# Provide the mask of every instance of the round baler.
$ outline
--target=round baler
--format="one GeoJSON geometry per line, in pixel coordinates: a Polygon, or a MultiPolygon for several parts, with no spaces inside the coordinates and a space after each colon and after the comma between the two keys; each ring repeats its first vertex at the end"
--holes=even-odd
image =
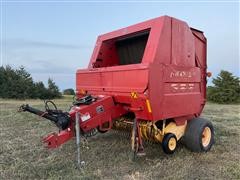
{"type": "Polygon", "coordinates": [[[207,72],[206,53],[207,41],[202,31],[190,27],[183,21],[167,16],[157,18],[140,23],[105,34],[99,36],[92,55],[87,69],[79,69],[76,73],[76,100],[71,108],[70,112],[64,112],[67,116],[66,121],[62,122],[65,116],[60,112],[47,110],[44,112],[37,110],[27,105],[22,106],[21,110],[28,111],[42,116],[51,120],[47,115],[56,117],[56,123],[62,130],[57,134],[52,134],[44,139],[49,148],[54,148],[59,146],[76,135],[75,126],[77,121],[79,124],[81,134],[85,135],[90,134],[97,129],[99,132],[104,133],[113,128],[132,131],[131,143],[133,151],[138,155],[144,155],[142,140],[149,140],[161,143],[165,153],[171,154],[175,151],[178,142],[181,138],[185,144],[190,150],[199,152],[210,150],[214,140],[214,133],[212,123],[205,119],[199,117],[203,109],[206,102],[206,84],[207,72]],[[75,120],[79,117],[79,121],[75,120]],[[60,126],[64,123],[64,127],[60,126]]]}

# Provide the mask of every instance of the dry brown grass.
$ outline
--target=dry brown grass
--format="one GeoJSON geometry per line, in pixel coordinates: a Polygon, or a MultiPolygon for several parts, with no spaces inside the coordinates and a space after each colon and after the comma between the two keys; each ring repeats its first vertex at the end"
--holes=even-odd
{"type": "MultiPolygon", "coordinates": [[[[0,100],[0,179],[80,179],[172,179],[240,179],[240,122],[239,105],[225,105],[207,104],[204,111],[203,116],[209,119],[213,122],[215,129],[215,138],[216,142],[211,151],[206,153],[194,153],[189,151],[180,143],[175,155],[165,155],[162,150],[160,144],[145,144],[146,156],[133,161],[130,149],[129,139],[118,133],[111,132],[104,134],[100,134],[89,139],[89,149],[82,148],[82,157],[86,164],[85,168],[81,171],[75,168],[75,157],[76,149],[74,140],[70,141],[58,149],[54,150],[48,150],[44,148],[41,142],[41,138],[47,134],[57,129],[49,122],[33,115],[26,113],[16,113],[17,108],[24,101],[0,100]]],[[[70,98],[56,101],[60,108],[67,110],[71,100],[70,98]]],[[[35,100],[26,101],[36,107],[43,108],[42,102],[35,100]]]]}

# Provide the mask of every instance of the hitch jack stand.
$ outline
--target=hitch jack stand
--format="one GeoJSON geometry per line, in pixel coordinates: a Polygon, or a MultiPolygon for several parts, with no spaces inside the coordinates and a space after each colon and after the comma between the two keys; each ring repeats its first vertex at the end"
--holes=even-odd
{"type": "Polygon", "coordinates": [[[143,144],[140,132],[139,123],[139,121],[136,117],[134,120],[132,132],[132,138],[131,136],[132,143],[133,159],[137,158],[135,157],[138,156],[142,156],[146,155],[144,151],[143,144]]]}
{"type": "Polygon", "coordinates": [[[83,161],[81,161],[80,154],[80,135],[81,137],[80,132],[80,122],[79,113],[77,112],[75,116],[76,116],[75,120],[77,121],[75,121],[76,125],[75,123],[76,137],[77,153],[77,164],[78,168],[82,169],[81,168],[85,165],[85,162],[83,161]]]}

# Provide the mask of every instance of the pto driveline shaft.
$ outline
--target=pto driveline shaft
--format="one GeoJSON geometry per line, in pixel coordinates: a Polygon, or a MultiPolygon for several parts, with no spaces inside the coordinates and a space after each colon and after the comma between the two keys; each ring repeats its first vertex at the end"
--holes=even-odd
{"type": "Polygon", "coordinates": [[[27,104],[26,105],[22,105],[20,108],[20,110],[24,111],[28,111],[29,112],[45,118],[50,120],[54,122],[55,123],[57,123],[58,119],[55,117],[51,115],[50,115],[46,112],[44,112],[35,108],[32,107],[27,104]]]}

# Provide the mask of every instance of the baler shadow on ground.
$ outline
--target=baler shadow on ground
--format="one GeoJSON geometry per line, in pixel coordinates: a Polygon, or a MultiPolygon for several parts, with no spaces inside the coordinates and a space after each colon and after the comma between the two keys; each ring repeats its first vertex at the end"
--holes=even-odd
{"type": "MultiPolygon", "coordinates": [[[[206,153],[194,153],[185,148],[185,146],[179,142],[176,152],[172,155],[168,155],[164,154],[160,144],[144,143],[145,149],[147,155],[133,161],[130,144],[130,137],[126,134],[113,131],[103,134],[99,134],[88,139],[88,149],[86,146],[81,148],[81,157],[86,163],[82,171],[76,168],[76,150],[75,139],[73,139],[59,148],[54,150],[49,150],[43,147],[41,140],[46,134],[57,130],[55,126],[48,121],[30,114],[24,113],[16,113],[18,106],[22,104],[22,101],[6,100],[1,100],[0,105],[0,135],[1,139],[0,143],[0,179],[81,179],[180,179],[240,179],[240,145],[239,141],[240,133],[240,128],[239,105],[220,105],[208,103],[205,108],[202,116],[212,121],[215,129],[215,143],[210,151],[206,153]]],[[[68,111],[71,100],[65,99],[55,101],[61,109],[68,111]]],[[[43,109],[43,102],[36,100],[29,100],[27,102],[38,108],[43,109]]]]}

